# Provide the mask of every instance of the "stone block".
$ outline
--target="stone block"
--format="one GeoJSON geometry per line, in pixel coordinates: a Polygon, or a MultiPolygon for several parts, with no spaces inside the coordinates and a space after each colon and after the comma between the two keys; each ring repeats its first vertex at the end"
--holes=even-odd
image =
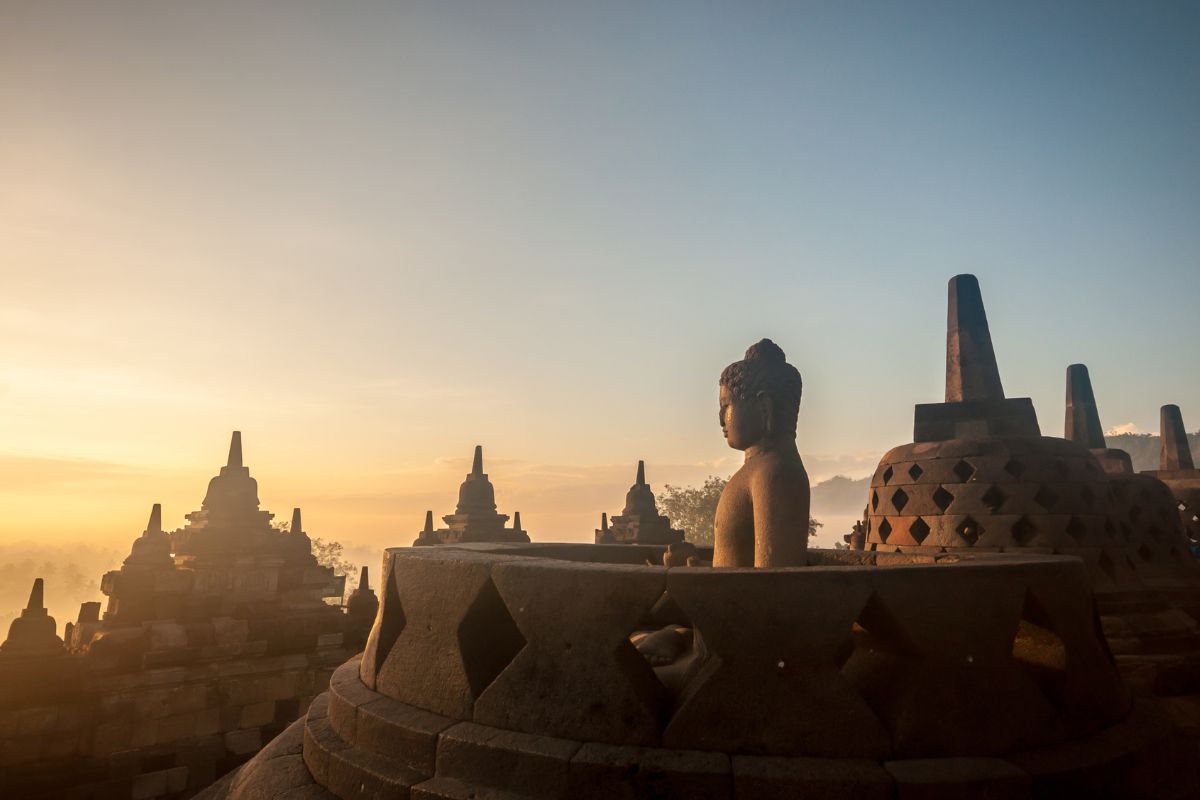
{"type": "Polygon", "coordinates": [[[244,706],[241,710],[239,722],[239,728],[256,728],[273,722],[275,717],[275,701],[265,701],[244,706]]]}
{"type": "Polygon", "coordinates": [[[190,739],[196,735],[198,716],[197,712],[190,712],[172,716],[157,721],[157,729],[156,738],[159,743],[167,743],[190,739]]]}
{"type": "Polygon", "coordinates": [[[622,744],[656,744],[660,739],[659,718],[668,698],[648,663],[629,642],[629,637],[663,594],[666,587],[666,570],[621,565],[528,561],[498,564],[492,570],[492,582],[525,643],[475,701],[474,721],[499,728],[622,744]],[[541,702],[527,702],[530,696],[541,698],[541,702]]]}
{"type": "Polygon", "coordinates": [[[317,647],[338,647],[342,645],[343,633],[330,633],[317,636],[317,647]]]}
{"type": "Polygon", "coordinates": [[[790,800],[797,797],[807,800],[892,800],[893,778],[878,762],[861,759],[827,759],[733,756],[732,761],[734,797],[758,800],[790,800]]]}
{"type": "Polygon", "coordinates": [[[871,708],[840,673],[834,660],[849,638],[853,624],[867,604],[872,587],[835,570],[814,568],[798,571],[671,569],[667,579],[668,592],[689,617],[712,657],[688,683],[663,734],[663,745],[675,749],[755,752],[766,755],[879,758],[889,754],[889,733],[871,708]]]}
{"type": "Polygon", "coordinates": [[[168,792],[182,792],[187,787],[188,779],[188,768],[185,766],[179,766],[166,770],[167,784],[168,792]]]}
{"type": "Polygon", "coordinates": [[[201,736],[205,736],[215,734],[222,731],[221,722],[221,710],[218,708],[207,708],[197,712],[195,731],[196,735],[201,736]]]}
{"type": "Polygon", "coordinates": [[[573,800],[623,798],[634,800],[645,797],[713,799],[731,797],[732,789],[729,756],[722,753],[680,751],[591,743],[584,743],[572,758],[569,767],[569,796],[573,800]]]}
{"type": "Polygon", "coordinates": [[[234,754],[241,755],[257,752],[262,746],[261,734],[258,728],[232,731],[224,735],[224,742],[228,751],[234,754]]]}
{"type": "Polygon", "coordinates": [[[582,745],[578,742],[496,729],[471,723],[460,723],[440,734],[435,768],[438,775],[461,780],[495,789],[532,797],[558,797],[566,794],[570,760],[582,745]]]}
{"type": "Polygon", "coordinates": [[[390,755],[403,760],[415,770],[433,774],[435,769],[438,735],[459,721],[400,703],[389,698],[384,698],[359,707],[356,725],[356,744],[369,751],[390,755]]]}
{"type": "Polygon", "coordinates": [[[977,798],[981,800],[1026,800],[1031,797],[1031,782],[1028,774],[1005,760],[989,758],[932,758],[885,762],[884,767],[895,780],[897,800],[957,800],[961,798],[977,798]]]}
{"type": "Polygon", "coordinates": [[[421,783],[430,777],[428,773],[420,773],[410,769],[395,760],[355,748],[345,748],[331,753],[327,788],[341,798],[372,798],[403,800],[413,785],[421,783]]]}
{"type": "Polygon", "coordinates": [[[104,757],[116,752],[127,750],[132,747],[133,729],[133,722],[122,720],[102,723],[96,726],[92,741],[92,754],[98,757],[104,757]]]}
{"type": "Polygon", "coordinates": [[[147,625],[149,637],[149,650],[161,650],[183,648],[188,647],[188,640],[187,631],[184,625],[172,622],[156,622],[147,625]]]}
{"type": "Polygon", "coordinates": [[[44,706],[42,707],[27,708],[19,710],[15,732],[19,736],[34,736],[51,733],[55,730],[60,714],[60,708],[52,706],[44,706]]]}
{"type": "Polygon", "coordinates": [[[168,790],[168,778],[166,769],[134,776],[130,796],[132,800],[150,800],[166,794],[168,790]]]}

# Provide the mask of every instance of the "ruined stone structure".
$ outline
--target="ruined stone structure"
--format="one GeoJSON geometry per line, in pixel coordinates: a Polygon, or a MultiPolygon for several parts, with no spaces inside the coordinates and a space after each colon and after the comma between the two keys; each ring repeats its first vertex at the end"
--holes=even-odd
{"type": "Polygon", "coordinates": [[[734,570],[653,567],[662,548],[540,544],[391,549],[386,556],[381,611],[364,655],[343,665],[304,716],[247,765],[206,792],[201,800],[268,798],[556,798],[1013,797],[1181,797],[1167,723],[1150,707],[1132,704],[1093,621],[1089,577],[1081,562],[1052,556],[973,553],[938,558],[876,552],[810,551],[811,568],[734,570]],[[659,602],[667,592],[701,634],[713,657],[674,696],[633,648],[628,636],[659,602]]]}
{"type": "Polygon", "coordinates": [[[482,447],[477,445],[474,454],[472,469],[460,487],[458,504],[455,513],[442,517],[448,527],[434,530],[432,510],[427,512],[424,528],[414,542],[414,546],[420,546],[453,543],[488,542],[529,542],[529,535],[521,528],[519,511],[515,515],[512,529],[504,527],[509,515],[498,514],[493,485],[483,471],[482,447]]]}
{"type": "Polygon", "coordinates": [[[37,579],[28,606],[0,647],[0,796],[18,798],[180,798],[189,796],[248,758],[304,711],[312,698],[324,690],[334,667],[355,651],[344,644],[343,636],[364,638],[371,621],[363,619],[370,589],[360,585],[355,614],[345,615],[323,598],[341,595],[340,580],[316,562],[297,508],[288,533],[271,527],[272,513],[258,508],[257,485],[242,462],[240,433],[233,433],[228,462],[210,484],[200,510],[188,515],[186,527],[169,534],[162,529],[162,507],[154,505],[148,524],[119,570],[106,573],[101,584],[109,605],[101,618],[99,603],[84,603],[77,621],[66,626],[65,644],[42,605],[43,580],[37,579]]]}
{"type": "Polygon", "coordinates": [[[1160,470],[1145,473],[1163,482],[1173,492],[1181,521],[1188,533],[1189,538],[1194,548],[1200,547],[1200,471],[1195,467],[1180,409],[1175,405],[1165,405],[1160,410],[1160,470]]]}
{"type": "Polygon", "coordinates": [[[595,542],[599,544],[669,544],[683,541],[685,535],[684,531],[672,529],[670,521],[666,516],[659,514],[653,492],[646,482],[644,461],[638,461],[635,481],[627,493],[625,505],[621,514],[613,516],[610,524],[606,513],[602,515],[601,528],[595,531],[595,542]]]}

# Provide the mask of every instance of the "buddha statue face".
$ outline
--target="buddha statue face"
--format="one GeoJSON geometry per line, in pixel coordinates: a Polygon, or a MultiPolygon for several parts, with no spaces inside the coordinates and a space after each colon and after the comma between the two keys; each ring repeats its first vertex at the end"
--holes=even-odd
{"type": "Polygon", "coordinates": [[[719,393],[721,428],[729,446],[738,450],[744,450],[765,439],[771,428],[771,398],[761,391],[750,397],[736,395],[727,386],[721,385],[719,393]]]}
{"type": "Polygon", "coordinates": [[[790,440],[794,442],[801,391],[800,374],[785,361],[782,351],[771,340],[762,340],[747,351],[746,359],[728,366],[722,374],[719,386],[720,423],[727,442],[734,449],[743,450],[763,442],[790,440]]]}

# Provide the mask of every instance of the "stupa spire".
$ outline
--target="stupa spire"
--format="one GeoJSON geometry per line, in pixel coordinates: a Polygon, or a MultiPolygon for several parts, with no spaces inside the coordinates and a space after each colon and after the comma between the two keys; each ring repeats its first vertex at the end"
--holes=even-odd
{"type": "Polygon", "coordinates": [[[365,592],[370,591],[369,576],[369,572],[368,567],[365,565],[361,567],[357,590],[365,592]]]}
{"type": "Polygon", "coordinates": [[[946,403],[970,401],[1003,400],[1004,395],[978,281],[974,275],[964,274],[951,277],[948,288],[948,309],[945,399],[946,403]]]}
{"type": "Polygon", "coordinates": [[[476,445],[475,447],[471,474],[475,476],[481,476],[484,474],[483,469],[483,464],[482,445],[476,445]]]}
{"type": "Polygon", "coordinates": [[[602,512],[602,517],[601,532],[608,532],[609,526],[608,517],[606,512],[602,512]]]}
{"type": "Polygon", "coordinates": [[[521,530],[521,519],[519,511],[515,511],[513,519],[513,530],[521,530]]]}
{"type": "Polygon", "coordinates": [[[1068,366],[1066,380],[1066,408],[1064,430],[1064,438],[1094,450],[1107,448],[1087,367],[1082,364],[1073,364],[1068,366]]]}
{"type": "Polygon", "coordinates": [[[29,612],[44,610],[44,582],[42,577],[37,577],[34,581],[26,608],[24,609],[29,612]]]}
{"type": "Polygon", "coordinates": [[[243,463],[241,433],[240,431],[234,431],[232,434],[227,462],[227,467],[242,467],[243,463]]]}
{"type": "Polygon", "coordinates": [[[425,518],[423,533],[434,533],[433,513],[432,510],[427,510],[425,518]]]}
{"type": "Polygon", "coordinates": [[[145,532],[147,534],[154,534],[162,532],[161,515],[161,504],[155,503],[152,508],[145,532]]]}
{"type": "Polygon", "coordinates": [[[293,509],[291,522],[290,533],[294,535],[300,535],[303,531],[301,509],[297,507],[293,509]]]}
{"type": "Polygon", "coordinates": [[[638,486],[642,486],[646,485],[645,478],[645,465],[643,460],[639,460],[638,463],[635,485],[638,486]]]}
{"type": "Polygon", "coordinates": [[[1179,406],[1171,404],[1162,406],[1160,413],[1160,470],[1191,470],[1195,467],[1179,406]]]}

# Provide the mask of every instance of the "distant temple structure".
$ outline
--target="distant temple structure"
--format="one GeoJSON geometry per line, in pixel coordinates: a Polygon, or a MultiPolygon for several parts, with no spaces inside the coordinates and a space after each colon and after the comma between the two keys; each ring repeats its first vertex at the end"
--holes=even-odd
{"type": "Polygon", "coordinates": [[[622,513],[612,517],[610,525],[607,515],[602,515],[602,528],[595,531],[595,542],[599,544],[613,543],[628,544],[652,544],[656,545],[671,544],[684,541],[685,531],[672,529],[669,517],[659,514],[654,495],[646,481],[644,461],[639,460],[635,482],[627,493],[625,506],[622,513]]]}
{"type": "Polygon", "coordinates": [[[1176,500],[1181,521],[1187,530],[1191,546],[1194,552],[1200,551],[1200,470],[1196,469],[1190,448],[1180,409],[1177,405],[1164,405],[1160,412],[1160,470],[1143,473],[1162,481],[1172,492],[1176,500]]]}
{"type": "Polygon", "coordinates": [[[515,513],[512,528],[505,527],[509,515],[497,513],[494,488],[483,469],[482,446],[476,445],[471,470],[460,487],[456,513],[442,517],[448,527],[434,530],[432,510],[427,512],[424,527],[412,545],[419,546],[453,543],[488,542],[530,542],[529,536],[521,527],[519,511],[515,513]]]}
{"type": "Polygon", "coordinates": [[[241,434],[234,431],[226,464],[211,481],[200,509],[187,515],[188,525],[169,534],[163,530],[161,505],[153,505],[147,524],[120,568],[104,574],[100,588],[109,600],[102,616],[99,602],[83,603],[77,621],[67,624],[63,640],[43,604],[44,580],[35,580],[29,602],[0,648],[0,796],[45,800],[68,797],[186,798],[250,757],[293,720],[326,687],[333,668],[363,646],[379,603],[368,585],[366,569],[345,613],[324,599],[342,596],[344,578],[316,562],[296,508],[288,531],[271,526],[272,513],[259,508],[257,483],[243,464],[241,434]],[[9,717],[27,720],[18,726],[4,723],[9,717]]]}

